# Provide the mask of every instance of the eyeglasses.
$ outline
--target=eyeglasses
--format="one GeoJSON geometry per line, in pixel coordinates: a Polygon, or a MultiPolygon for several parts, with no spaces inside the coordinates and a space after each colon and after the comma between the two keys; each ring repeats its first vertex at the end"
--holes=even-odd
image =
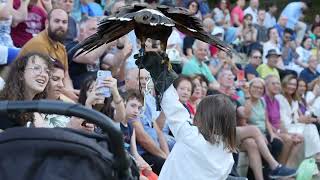
{"type": "Polygon", "coordinates": [[[50,76],[50,70],[47,68],[43,68],[39,65],[35,65],[35,66],[27,68],[25,69],[31,69],[33,73],[34,73],[37,75],[43,74],[41,73],[44,72],[48,75],[50,76]]]}

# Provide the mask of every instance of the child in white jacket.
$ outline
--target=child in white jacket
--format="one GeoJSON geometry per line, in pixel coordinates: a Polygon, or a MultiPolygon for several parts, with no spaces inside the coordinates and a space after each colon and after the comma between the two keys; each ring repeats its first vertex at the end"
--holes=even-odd
{"type": "Polygon", "coordinates": [[[172,84],[165,92],[161,102],[161,106],[166,118],[171,131],[176,139],[176,143],[168,157],[160,173],[159,180],[166,180],[170,179],[181,180],[208,179],[212,180],[214,179],[219,180],[226,179],[232,168],[234,162],[232,152],[236,150],[236,109],[231,101],[224,95],[216,95],[205,97],[200,103],[197,108],[197,112],[194,118],[194,125],[190,124],[190,116],[186,108],[180,103],[178,94],[172,84]]]}

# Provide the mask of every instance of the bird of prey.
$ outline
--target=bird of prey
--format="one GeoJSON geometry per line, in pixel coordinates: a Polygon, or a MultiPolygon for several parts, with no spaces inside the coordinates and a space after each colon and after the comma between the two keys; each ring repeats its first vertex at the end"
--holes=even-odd
{"type": "Polygon", "coordinates": [[[204,30],[201,21],[186,9],[181,7],[158,6],[153,8],[147,5],[137,4],[133,6],[125,6],[119,9],[119,11],[114,15],[108,16],[100,21],[97,32],[80,43],[78,47],[82,49],[77,55],[91,51],[106,43],[108,43],[118,39],[133,30],[141,43],[141,47],[140,52],[144,50],[147,37],[156,40],[160,40],[160,47],[163,52],[166,52],[167,41],[172,32],[173,27],[177,28],[182,33],[213,45],[231,55],[232,48],[222,41],[208,33],[204,30]]]}

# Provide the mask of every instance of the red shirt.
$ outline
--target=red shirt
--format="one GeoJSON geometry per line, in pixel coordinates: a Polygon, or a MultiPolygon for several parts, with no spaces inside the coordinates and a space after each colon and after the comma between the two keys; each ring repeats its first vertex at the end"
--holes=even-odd
{"type": "Polygon", "coordinates": [[[209,47],[211,55],[212,56],[218,55],[217,54],[219,50],[216,46],[212,45],[209,46],[209,47]]]}
{"type": "Polygon", "coordinates": [[[186,105],[189,110],[189,111],[193,117],[196,113],[196,109],[192,106],[190,102],[188,101],[186,104],[186,105]]]}
{"type": "Polygon", "coordinates": [[[231,23],[233,26],[234,22],[233,16],[236,15],[237,15],[240,23],[243,23],[244,17],[244,12],[241,8],[240,6],[237,6],[233,8],[231,12],[231,23]]]}
{"type": "MultiPolygon", "coordinates": [[[[28,12],[27,19],[23,22],[19,23],[16,27],[12,28],[11,32],[11,36],[16,47],[21,47],[34,36],[41,32],[41,31],[45,29],[45,22],[47,17],[47,13],[41,8],[35,5],[29,5],[28,8],[28,12]]],[[[14,6],[13,4],[14,9],[18,9],[20,7],[21,1],[19,0],[14,0],[14,6]]]]}

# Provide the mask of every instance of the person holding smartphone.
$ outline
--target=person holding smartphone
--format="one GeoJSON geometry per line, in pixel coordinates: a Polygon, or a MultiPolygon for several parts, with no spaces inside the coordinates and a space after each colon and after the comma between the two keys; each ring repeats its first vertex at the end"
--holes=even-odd
{"type": "Polygon", "coordinates": [[[79,99],[79,103],[86,106],[86,107],[91,108],[103,113],[112,119],[116,122],[121,122],[125,120],[125,107],[122,99],[119,93],[117,86],[117,80],[111,76],[107,77],[99,83],[98,83],[96,74],[88,76],[84,81],[81,87],[80,92],[79,99]],[[105,97],[101,89],[109,89],[110,93],[110,97],[105,97]]]}
{"type": "Polygon", "coordinates": [[[257,29],[252,25],[253,18],[251,14],[246,14],[244,17],[243,27],[241,30],[241,37],[240,37],[243,43],[242,45],[243,47],[241,48],[244,54],[245,52],[247,55],[253,45],[257,42],[257,29]]]}

